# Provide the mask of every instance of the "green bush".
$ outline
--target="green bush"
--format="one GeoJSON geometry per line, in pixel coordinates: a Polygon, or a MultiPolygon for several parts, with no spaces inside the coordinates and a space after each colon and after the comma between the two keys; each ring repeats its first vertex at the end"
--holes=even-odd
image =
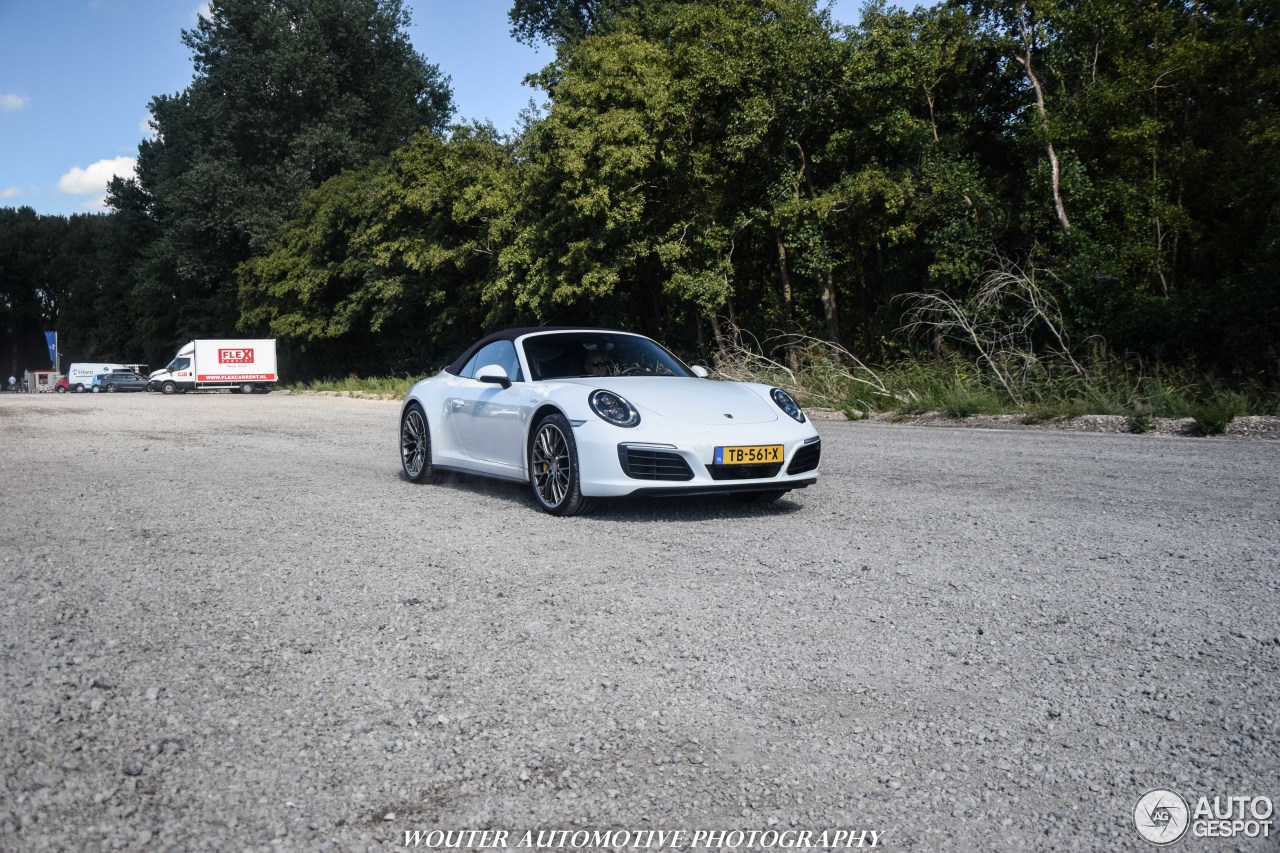
{"type": "Polygon", "coordinates": [[[1154,427],[1153,419],[1150,413],[1146,411],[1132,412],[1126,416],[1126,423],[1129,432],[1135,434],[1142,434],[1150,431],[1154,427]]]}
{"type": "Polygon", "coordinates": [[[992,392],[986,388],[957,379],[949,388],[942,389],[936,396],[937,408],[952,417],[961,418],[982,414],[999,414],[1005,409],[1002,401],[992,392]]]}
{"type": "Polygon", "coordinates": [[[1249,401],[1244,395],[1229,391],[1219,393],[1193,407],[1191,416],[1195,419],[1197,430],[1203,435],[1220,435],[1224,433],[1228,424],[1237,416],[1247,413],[1249,409],[1249,401]]]}

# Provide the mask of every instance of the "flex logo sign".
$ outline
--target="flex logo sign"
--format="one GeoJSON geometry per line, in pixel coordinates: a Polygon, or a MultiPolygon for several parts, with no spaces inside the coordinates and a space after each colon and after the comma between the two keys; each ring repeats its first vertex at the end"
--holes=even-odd
{"type": "Polygon", "coordinates": [[[251,348],[226,348],[218,350],[218,363],[223,364],[238,364],[253,363],[254,359],[254,350],[251,348]]]}

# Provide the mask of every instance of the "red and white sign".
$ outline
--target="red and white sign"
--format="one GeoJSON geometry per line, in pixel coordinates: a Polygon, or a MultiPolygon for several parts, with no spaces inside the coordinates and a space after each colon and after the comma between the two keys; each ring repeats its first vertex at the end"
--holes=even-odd
{"type": "Polygon", "coordinates": [[[221,386],[234,385],[250,382],[257,383],[274,383],[278,380],[276,360],[276,341],[269,339],[212,339],[192,341],[190,350],[184,349],[180,353],[191,352],[193,358],[192,375],[198,387],[207,383],[221,386]]]}
{"type": "Polygon", "coordinates": [[[198,382],[230,382],[253,381],[276,381],[276,375],[272,373],[235,373],[233,374],[200,374],[196,377],[198,382]]]}

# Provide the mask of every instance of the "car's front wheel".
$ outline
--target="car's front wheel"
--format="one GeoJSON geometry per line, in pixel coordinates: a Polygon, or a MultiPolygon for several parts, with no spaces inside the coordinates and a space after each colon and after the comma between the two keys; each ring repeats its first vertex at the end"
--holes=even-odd
{"type": "Polygon", "coordinates": [[[433,482],[438,479],[439,473],[432,463],[429,427],[424,411],[417,402],[412,402],[405,410],[402,416],[400,436],[402,471],[406,479],[412,482],[422,484],[433,482]]]}
{"type": "Polygon", "coordinates": [[[105,389],[107,393],[116,393],[116,386],[112,385],[113,384],[108,384],[105,389]]]}
{"type": "Polygon", "coordinates": [[[169,395],[176,393],[177,389],[176,384],[169,381],[167,381],[162,384],[161,389],[162,394],[169,395]]]}
{"type": "Polygon", "coordinates": [[[551,414],[542,419],[536,427],[528,451],[528,464],[531,487],[540,506],[552,515],[569,516],[578,514],[589,508],[590,499],[584,497],[581,491],[577,449],[570,425],[565,417],[559,414],[551,414]]]}

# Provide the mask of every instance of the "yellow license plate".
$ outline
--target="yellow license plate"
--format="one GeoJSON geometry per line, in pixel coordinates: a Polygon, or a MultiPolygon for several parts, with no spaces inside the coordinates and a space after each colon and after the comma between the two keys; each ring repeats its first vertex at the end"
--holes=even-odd
{"type": "Polygon", "coordinates": [[[784,449],[782,445],[763,445],[759,446],[732,446],[715,448],[714,464],[721,465],[738,465],[782,463],[784,458],[784,449]]]}

